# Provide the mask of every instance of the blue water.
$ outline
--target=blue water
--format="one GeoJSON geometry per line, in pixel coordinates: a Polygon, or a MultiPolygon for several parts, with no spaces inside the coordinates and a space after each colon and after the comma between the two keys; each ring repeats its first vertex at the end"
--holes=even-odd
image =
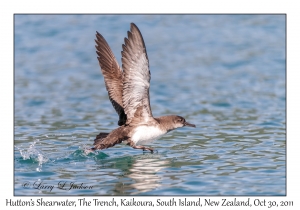
{"type": "Polygon", "coordinates": [[[285,15],[15,15],[14,42],[15,69],[14,106],[15,139],[14,162],[15,195],[286,195],[286,98],[285,15]],[[92,146],[94,137],[100,132],[108,132],[116,128],[118,117],[109,101],[96,56],[94,44],[95,32],[99,31],[106,39],[120,64],[122,46],[131,22],[135,23],[143,34],[150,62],[151,78],[150,96],[153,116],[176,114],[183,116],[191,123],[196,124],[197,128],[182,128],[172,132],[150,145],[158,151],[153,154],[132,148],[121,144],[109,149],[87,154],[84,149],[92,146]],[[85,189],[69,189],[72,183],[85,186],[85,189]]]}

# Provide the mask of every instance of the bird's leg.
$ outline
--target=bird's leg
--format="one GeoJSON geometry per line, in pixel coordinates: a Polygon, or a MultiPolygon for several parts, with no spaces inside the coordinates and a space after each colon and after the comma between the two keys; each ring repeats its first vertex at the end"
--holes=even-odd
{"type": "Polygon", "coordinates": [[[149,147],[140,146],[136,146],[136,145],[132,147],[135,149],[143,149],[143,151],[148,150],[152,152],[150,153],[153,153],[153,149],[149,147]]]}
{"type": "Polygon", "coordinates": [[[155,149],[149,148],[151,147],[139,146],[136,145],[132,142],[127,144],[130,145],[132,148],[137,149],[143,149],[143,151],[147,150],[151,151],[152,154],[154,150],[155,149]]]}

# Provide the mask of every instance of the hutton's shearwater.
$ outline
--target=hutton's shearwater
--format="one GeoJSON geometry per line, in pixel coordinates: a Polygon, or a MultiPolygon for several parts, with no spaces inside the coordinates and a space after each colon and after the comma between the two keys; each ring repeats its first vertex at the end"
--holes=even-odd
{"type": "Polygon", "coordinates": [[[128,38],[124,38],[125,44],[122,45],[122,70],[120,67],[113,53],[105,39],[100,33],[96,32],[96,46],[99,62],[104,79],[109,98],[112,104],[119,116],[118,128],[109,133],[101,133],[95,137],[93,150],[104,149],[111,147],[124,141],[128,145],[135,149],[141,149],[153,152],[152,148],[141,146],[161,137],[170,131],[184,126],[197,127],[189,123],[181,116],[173,115],[157,117],[153,117],[150,105],[149,93],[150,81],[150,77],[149,63],[145,44],[141,33],[135,24],[131,23],[130,31],[128,31],[128,38]]]}

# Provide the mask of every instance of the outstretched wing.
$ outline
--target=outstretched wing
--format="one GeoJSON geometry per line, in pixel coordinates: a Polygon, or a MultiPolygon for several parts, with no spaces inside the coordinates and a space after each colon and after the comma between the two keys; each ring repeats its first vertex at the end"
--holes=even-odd
{"type": "Polygon", "coordinates": [[[135,24],[131,23],[130,31],[128,31],[128,38],[125,38],[125,44],[121,45],[123,49],[122,54],[123,82],[123,104],[125,112],[127,119],[126,124],[135,123],[135,121],[139,123],[146,122],[153,119],[150,105],[149,92],[151,74],[150,74],[148,58],[143,38],[139,30],[135,24]]]}
{"type": "Polygon", "coordinates": [[[124,112],[122,99],[123,89],[122,72],[112,51],[104,38],[100,33],[96,32],[96,46],[98,57],[97,56],[101,69],[102,73],[104,77],[106,88],[108,92],[109,98],[112,104],[119,116],[119,120],[118,125],[120,126],[126,123],[126,116],[124,112]]]}

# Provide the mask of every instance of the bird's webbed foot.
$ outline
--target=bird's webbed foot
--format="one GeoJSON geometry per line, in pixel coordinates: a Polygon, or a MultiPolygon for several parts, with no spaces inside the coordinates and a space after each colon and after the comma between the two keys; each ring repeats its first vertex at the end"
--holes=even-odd
{"type": "Polygon", "coordinates": [[[142,149],[143,151],[147,150],[151,152],[152,153],[153,153],[154,149],[149,147],[142,146],[138,146],[133,143],[129,143],[128,146],[129,144],[132,148],[137,149],[142,149]]]}

